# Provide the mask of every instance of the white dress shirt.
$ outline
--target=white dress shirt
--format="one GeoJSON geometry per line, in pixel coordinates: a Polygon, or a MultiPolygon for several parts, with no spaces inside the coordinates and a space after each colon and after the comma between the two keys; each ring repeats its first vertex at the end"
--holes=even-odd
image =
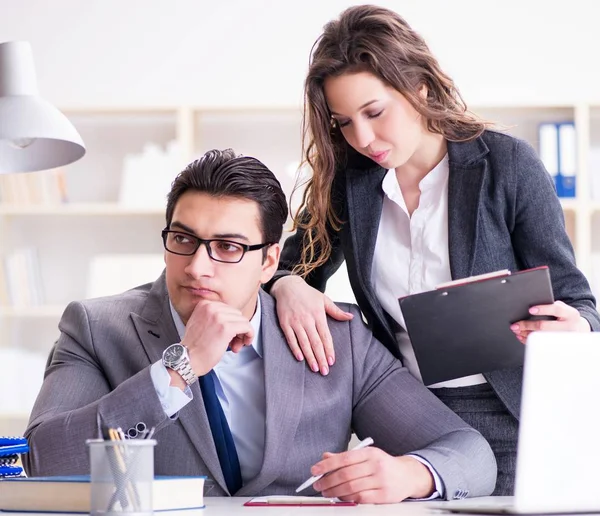
{"type": "MultiPolygon", "coordinates": [[[[234,441],[239,460],[242,477],[244,484],[258,475],[263,462],[265,434],[266,406],[264,376],[264,363],[262,357],[262,342],[260,332],[261,309],[260,298],[257,298],[257,308],[251,321],[255,334],[251,346],[245,346],[238,354],[228,350],[214,369],[216,375],[215,388],[234,441]]],[[[178,388],[170,386],[170,375],[160,360],[151,366],[151,376],[165,413],[171,418],[193,398],[189,387],[185,393],[178,388]]],[[[185,333],[185,326],[171,304],[172,315],[181,340],[185,333]]]]}
{"type": "MultiPolygon", "coordinates": [[[[260,330],[261,322],[261,311],[260,296],[258,296],[256,312],[250,321],[256,333],[251,347],[244,347],[238,354],[228,351],[214,369],[216,373],[215,388],[229,426],[237,451],[244,485],[259,473],[263,461],[265,440],[266,403],[265,392],[264,365],[262,357],[262,342],[260,330]]],[[[168,417],[175,418],[177,413],[194,398],[189,386],[184,392],[177,387],[170,386],[170,376],[162,362],[158,361],[151,366],[151,377],[162,406],[168,417]]],[[[435,499],[443,496],[444,488],[440,477],[428,461],[418,456],[410,455],[427,467],[433,476],[436,490],[427,500],[435,499]]],[[[170,308],[180,339],[183,339],[186,327],[170,302],[170,308]]]]}
{"type": "MultiPolygon", "coordinates": [[[[447,154],[438,165],[421,180],[419,187],[421,193],[418,206],[410,216],[394,170],[390,169],[382,181],[382,189],[384,193],[383,204],[373,260],[371,281],[378,299],[384,309],[402,328],[407,329],[398,301],[400,297],[432,290],[440,283],[452,280],[450,269],[448,238],[448,185],[449,169],[447,154]]],[[[404,364],[417,379],[422,379],[411,343],[407,332],[399,332],[396,336],[404,364]]],[[[486,383],[484,376],[478,374],[428,386],[433,387],[454,387],[486,383]]]]}

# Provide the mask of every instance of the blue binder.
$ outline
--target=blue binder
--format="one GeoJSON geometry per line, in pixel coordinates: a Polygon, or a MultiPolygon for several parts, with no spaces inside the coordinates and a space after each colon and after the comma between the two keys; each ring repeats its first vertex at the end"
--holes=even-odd
{"type": "Polygon", "coordinates": [[[564,198],[573,198],[576,194],[576,181],[577,159],[576,139],[575,126],[573,122],[561,122],[557,123],[541,123],[538,130],[539,140],[539,155],[547,170],[554,180],[558,196],[564,198]]]}

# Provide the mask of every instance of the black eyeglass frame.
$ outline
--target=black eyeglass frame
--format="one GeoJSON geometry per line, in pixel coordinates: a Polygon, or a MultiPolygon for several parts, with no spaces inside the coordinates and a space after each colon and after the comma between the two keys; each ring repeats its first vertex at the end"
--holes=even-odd
{"type": "Polygon", "coordinates": [[[183,256],[193,256],[197,252],[201,245],[205,245],[209,257],[214,261],[221,263],[240,263],[247,252],[262,249],[273,244],[272,242],[268,242],[259,244],[251,245],[246,244],[235,241],[224,239],[202,239],[188,232],[177,230],[170,230],[166,228],[162,230],[161,234],[165,250],[173,254],[183,256]],[[226,261],[213,257],[210,245],[213,242],[222,242],[232,244],[242,248],[243,252],[239,260],[235,261],[226,261]],[[196,241],[196,245],[192,253],[181,253],[170,250],[167,246],[167,238],[169,233],[175,233],[184,235],[196,241]]]}

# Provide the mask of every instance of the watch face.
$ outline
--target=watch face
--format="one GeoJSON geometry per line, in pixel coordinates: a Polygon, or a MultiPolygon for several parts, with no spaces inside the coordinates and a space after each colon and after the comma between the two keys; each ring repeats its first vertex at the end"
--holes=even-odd
{"type": "Polygon", "coordinates": [[[178,363],[184,354],[185,350],[184,346],[180,344],[174,344],[165,349],[163,356],[164,363],[167,365],[173,365],[178,363]]]}

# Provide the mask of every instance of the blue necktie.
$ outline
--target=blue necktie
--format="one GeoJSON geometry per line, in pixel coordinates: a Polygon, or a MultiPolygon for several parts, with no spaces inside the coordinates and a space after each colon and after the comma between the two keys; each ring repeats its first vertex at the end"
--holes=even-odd
{"type": "Polygon", "coordinates": [[[216,373],[212,370],[204,376],[199,377],[199,382],[207,415],[219,460],[226,484],[231,495],[234,495],[242,486],[242,479],[239,461],[233,438],[221,405],[215,390],[215,381],[216,373]]]}

